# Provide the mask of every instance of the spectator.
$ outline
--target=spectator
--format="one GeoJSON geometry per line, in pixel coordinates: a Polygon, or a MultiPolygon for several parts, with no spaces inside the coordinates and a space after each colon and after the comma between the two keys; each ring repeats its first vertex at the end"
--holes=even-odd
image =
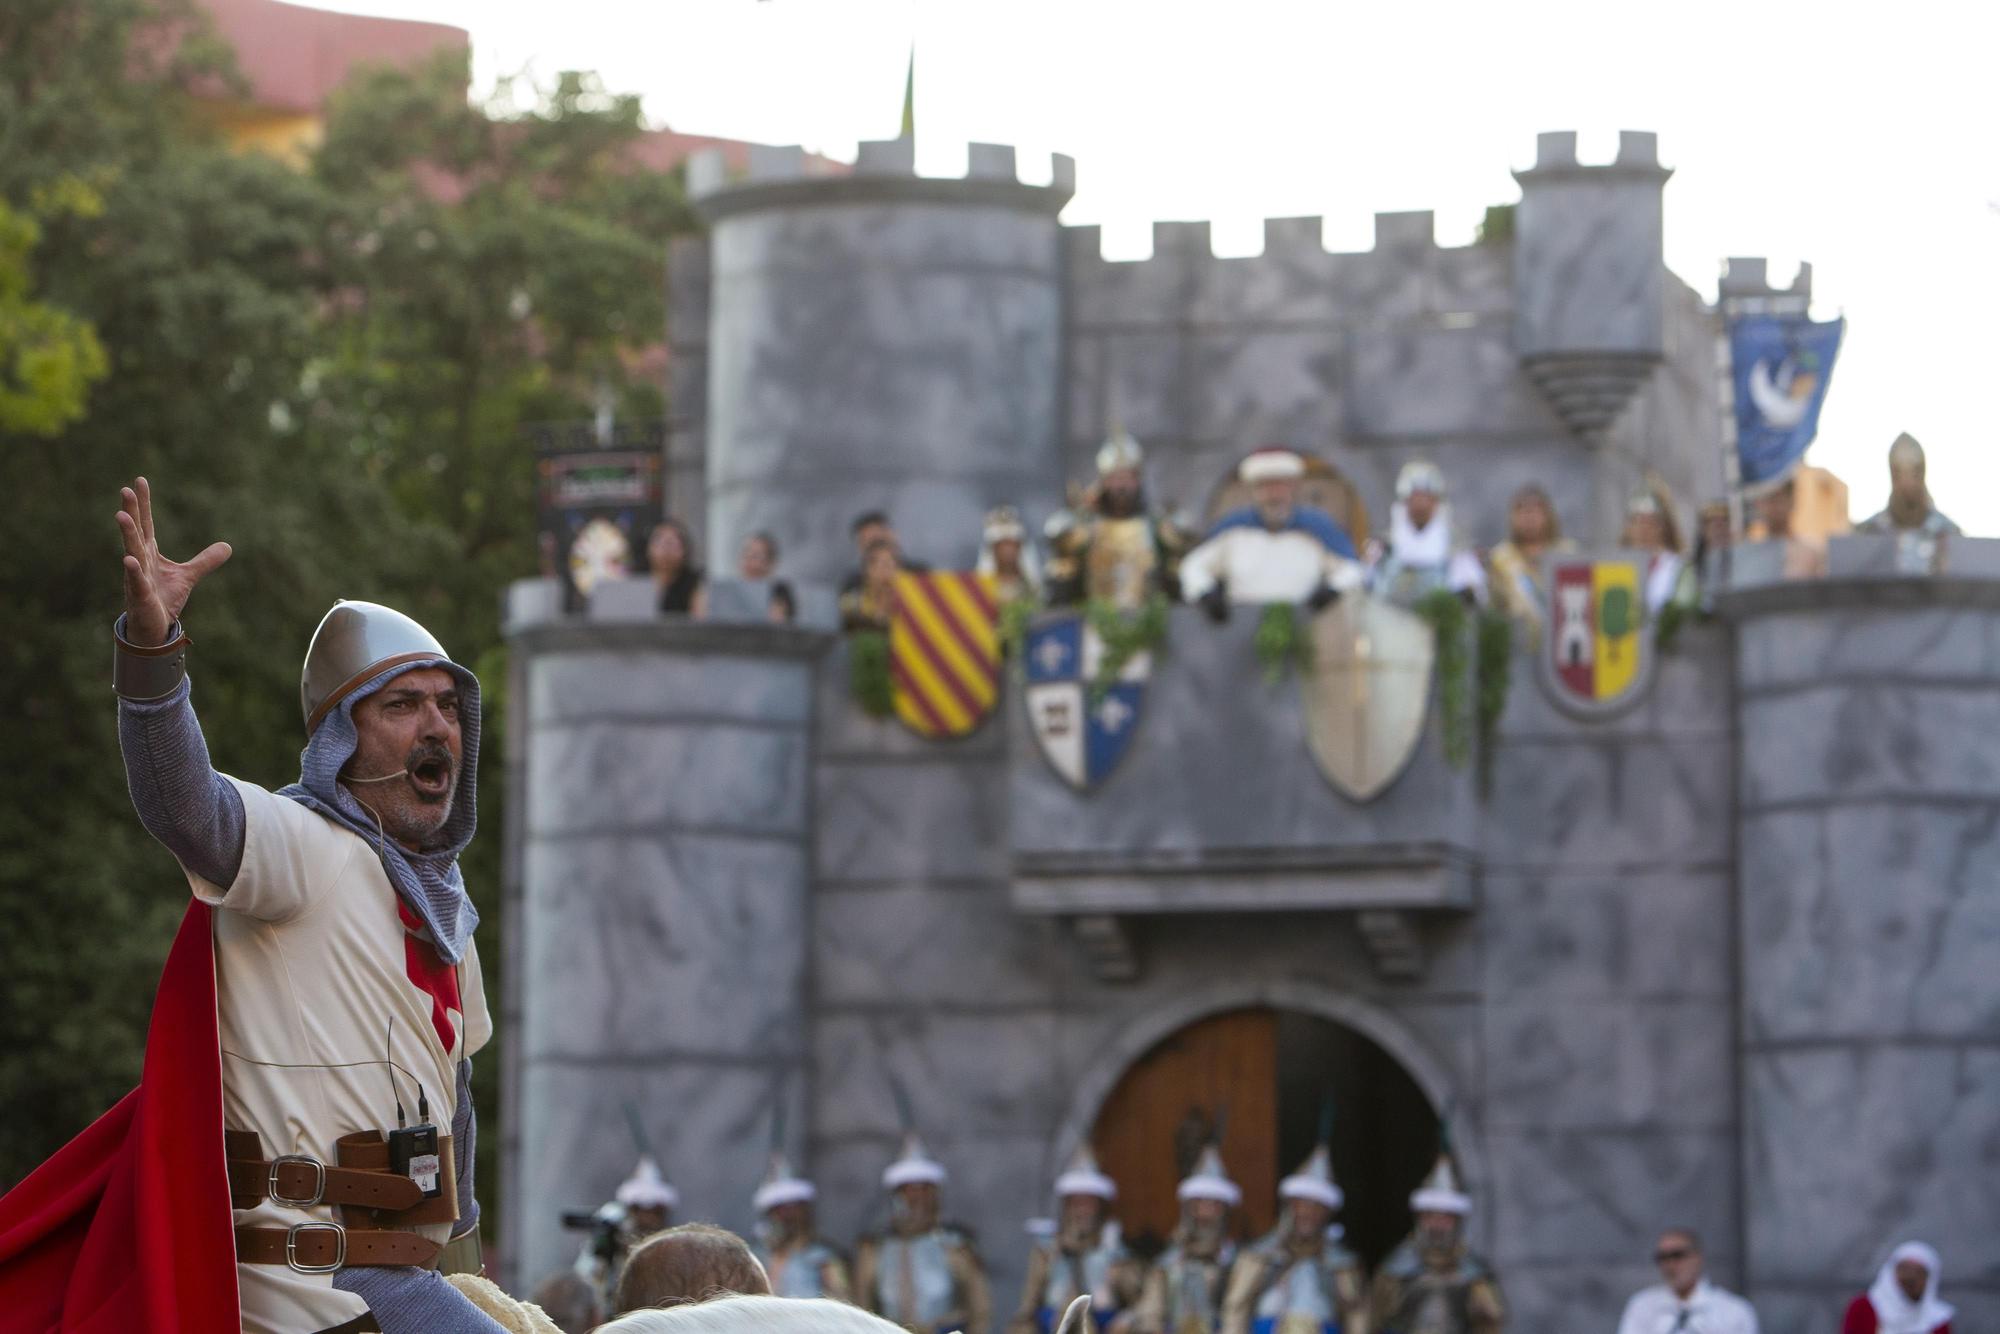
{"type": "Polygon", "coordinates": [[[1782,576],[1787,579],[1817,578],[1827,573],[1827,559],[1824,547],[1794,534],[1792,524],[1796,499],[1795,481],[1789,477],[1759,496],[1755,502],[1763,540],[1783,543],[1782,576]]]}
{"type": "Polygon", "coordinates": [[[1563,537],[1552,501],[1544,489],[1531,483],[1516,491],[1509,505],[1509,538],[1488,552],[1487,565],[1493,596],[1499,607],[1524,627],[1531,640],[1538,638],[1545,616],[1546,590],[1543,584],[1542,562],[1546,554],[1575,552],[1575,543],[1563,537]]]}
{"type": "Polygon", "coordinates": [[[1672,494],[1660,481],[1652,480],[1630,497],[1619,545],[1646,554],[1647,560],[1644,576],[1646,614],[1655,616],[1670,602],[1691,606],[1697,597],[1692,573],[1683,558],[1681,537],[1672,494]]]}
{"type": "Polygon", "coordinates": [[[1926,1243],[1910,1241],[1896,1247],[1879,1271],[1869,1291],[1851,1301],[1843,1320],[1842,1334],[1950,1334],[1955,1308],[1937,1298],[1940,1262],[1937,1251],[1926,1243]]]}
{"type": "Polygon", "coordinates": [[[739,552],[738,574],[745,581],[769,582],[767,618],[775,624],[789,624],[796,616],[796,602],[791,588],[787,582],[774,578],[780,551],[775,537],[767,531],[758,530],[746,538],[739,552]]]}
{"type": "Polygon", "coordinates": [[[903,1334],[899,1326],[851,1306],[829,1299],[789,1299],[770,1296],[742,1296],[715,1300],[698,1305],[634,1312],[598,1329],[597,1334],[903,1334]]]}
{"type": "Polygon", "coordinates": [[[904,567],[893,539],[880,538],[865,550],[862,581],[841,595],[840,606],[843,630],[848,632],[871,631],[887,632],[893,617],[896,600],[895,578],[904,567]]]}
{"type": "Polygon", "coordinates": [[[1758,1334],[1758,1321],[1749,1302],[1710,1283],[1704,1274],[1704,1261],[1698,1237],[1690,1228],[1671,1228],[1660,1234],[1653,1257],[1664,1281],[1638,1291],[1627,1301],[1617,1334],[1758,1334]]]}
{"type": "Polygon", "coordinates": [[[863,513],[852,520],[851,531],[859,561],[856,568],[843,583],[841,590],[843,596],[859,590],[866,581],[867,554],[877,543],[886,542],[896,551],[902,569],[921,572],[930,568],[925,563],[910,559],[902,553],[899,539],[885,513],[877,510],[863,513]]]}
{"type": "Polygon", "coordinates": [[[649,537],[647,547],[648,566],[657,591],[658,611],[700,617],[706,614],[705,574],[693,556],[693,545],[686,527],[676,519],[666,518],[655,526],[649,537]]]}
{"type": "Polygon", "coordinates": [[[1729,503],[1722,501],[1714,501],[1703,505],[1699,511],[1697,537],[1693,557],[1699,591],[1700,608],[1704,613],[1713,612],[1715,595],[1727,587],[1729,579],[1730,551],[1734,543],[1729,503]]]}
{"type": "Polygon", "coordinates": [[[675,1226],[650,1238],[630,1254],[618,1283],[614,1305],[622,1313],[649,1308],[698,1303],[722,1296],[771,1294],[770,1279],[745,1242],[733,1233],[710,1224],[694,1223],[675,1226]]]}
{"type": "Polygon", "coordinates": [[[602,1312],[591,1283],[572,1270],[564,1270],[545,1279],[531,1294],[531,1301],[544,1310],[551,1322],[566,1334],[589,1334],[602,1320],[602,1312]]]}

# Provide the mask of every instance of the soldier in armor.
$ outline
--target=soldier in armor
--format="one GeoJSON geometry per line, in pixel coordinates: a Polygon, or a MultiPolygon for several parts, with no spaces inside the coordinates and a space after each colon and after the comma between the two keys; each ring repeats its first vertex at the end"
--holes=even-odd
{"type": "Polygon", "coordinates": [[[1278,1194],[1285,1210],[1276,1229],[1241,1255],[1233,1270],[1223,1310],[1222,1334],[1367,1334],[1369,1326],[1365,1287],[1358,1259],[1337,1240],[1340,1230],[1332,1224],[1345,1196],[1332,1177],[1329,1149],[1322,1143],[1295,1173],[1281,1181],[1278,1194]]]}
{"type": "Polygon", "coordinates": [[[1960,532],[1959,526],[1938,510],[1927,487],[1925,453],[1919,441],[1904,432],[1892,444],[1888,457],[1891,480],[1891,492],[1887,508],[1858,525],[1859,532],[1884,535],[1915,534],[1930,538],[1957,536],[1960,532]]]}
{"type": "Polygon", "coordinates": [[[853,1301],[847,1266],[842,1256],[816,1234],[814,1208],[817,1193],[814,1183],[795,1174],[782,1151],[774,1151],[767,1174],[752,1199],[760,1220],[757,1230],[758,1256],[767,1271],[775,1296],[798,1298],[829,1298],[845,1302],[853,1301]]]}
{"type": "Polygon", "coordinates": [[[1148,1275],[1129,1324],[1130,1334],[1218,1334],[1222,1302],[1235,1256],[1235,1246],[1229,1235],[1231,1211],[1241,1204],[1241,1190],[1228,1176],[1217,1146],[1211,1143],[1203,1152],[1192,1173],[1180,1183],[1181,1219],[1171,1242],[1148,1275]]]}
{"type": "Polygon", "coordinates": [[[1008,1334],[1053,1334],[1068,1306],[1081,1294],[1091,1296],[1090,1314],[1096,1330],[1104,1330],[1138,1299],[1144,1267],[1124,1246],[1118,1223],[1109,1217],[1109,1207],[1118,1194],[1115,1183],[1102,1172],[1087,1145],[1081,1147],[1054,1185],[1060,1211],[1055,1234],[1032,1248],[1020,1307],[1008,1327],[1008,1334]]]}
{"type": "Polygon", "coordinates": [[[1471,1199],[1460,1189],[1448,1152],[1441,1153],[1431,1174],[1409,1199],[1416,1222],[1415,1233],[1385,1260],[1376,1275],[1372,1295],[1373,1325],[1380,1334],[1499,1334],[1505,1323],[1505,1309],[1498,1282],[1484,1261],[1469,1251],[1463,1235],[1464,1220],[1471,1210],[1471,1199]]]}
{"type": "Polygon", "coordinates": [[[1170,520],[1147,512],[1141,477],[1143,453],[1137,440],[1119,429],[1100,448],[1096,457],[1097,481],[1072,499],[1071,508],[1052,517],[1044,532],[1050,546],[1047,581],[1050,605],[1071,605],[1086,601],[1104,601],[1127,611],[1139,607],[1157,592],[1177,598],[1179,559],[1192,544],[1185,530],[1170,520]]]}
{"type": "Polygon", "coordinates": [[[1412,606],[1434,591],[1448,589],[1474,602],[1484,601],[1486,589],[1485,571],[1477,556],[1458,542],[1442,472],[1431,462],[1416,460],[1405,465],[1398,474],[1395,501],[1391,510],[1390,538],[1386,545],[1371,544],[1374,570],[1374,586],[1378,594],[1399,605],[1412,606]]]}
{"type": "Polygon", "coordinates": [[[865,1238],[857,1248],[854,1279],[857,1297],[867,1309],[916,1334],[944,1334],[948,1331],[989,1334],[990,1303],[985,1270],[964,1231],[939,1222],[939,1195],[947,1175],[943,1165],[929,1155],[918,1136],[907,1134],[901,1156],[884,1171],[883,1184],[891,1193],[891,1225],[887,1236],[865,1238]]]}

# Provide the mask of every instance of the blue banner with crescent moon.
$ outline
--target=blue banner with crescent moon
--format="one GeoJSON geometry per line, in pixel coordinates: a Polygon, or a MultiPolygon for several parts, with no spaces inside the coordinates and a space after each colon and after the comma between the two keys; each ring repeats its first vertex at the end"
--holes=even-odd
{"type": "Polygon", "coordinates": [[[1732,321],[1730,335],[1741,484],[1749,487],[1783,478],[1812,443],[1844,330],[1844,319],[1817,323],[1799,316],[1751,315],[1732,321]]]}

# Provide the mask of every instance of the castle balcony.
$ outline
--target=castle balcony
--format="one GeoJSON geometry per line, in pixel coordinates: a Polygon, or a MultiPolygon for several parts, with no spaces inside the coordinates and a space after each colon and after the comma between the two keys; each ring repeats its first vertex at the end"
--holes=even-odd
{"type": "Polygon", "coordinates": [[[1137,975],[1133,926],[1142,919],[1187,914],[1336,914],[1353,920],[1385,977],[1413,976],[1423,968],[1418,918],[1471,913],[1478,901],[1478,803],[1474,769],[1450,765],[1434,703],[1407,763],[1388,786],[1368,802],[1348,798],[1321,772],[1308,744],[1302,681],[1296,669],[1269,677],[1256,649],[1257,609],[1241,608],[1220,627],[1195,609],[1175,608],[1166,645],[1156,657],[1122,761],[1092,791],[1075,790],[1044,758],[1016,689],[1007,709],[1013,909],[1022,914],[1067,918],[1099,976],[1112,981],[1137,975]]]}

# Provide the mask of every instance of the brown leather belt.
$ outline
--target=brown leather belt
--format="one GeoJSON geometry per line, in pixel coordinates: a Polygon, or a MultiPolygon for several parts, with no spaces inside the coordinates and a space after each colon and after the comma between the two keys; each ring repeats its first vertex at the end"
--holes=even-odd
{"type": "Polygon", "coordinates": [[[331,1273],[342,1268],[405,1266],[429,1268],[436,1263],[444,1247],[413,1232],[386,1230],[351,1230],[331,1221],[313,1221],[286,1228],[237,1227],[235,1234],[238,1263],[285,1265],[301,1273],[331,1273]]]}
{"type": "Polygon", "coordinates": [[[250,1210],[266,1200],[296,1209],[327,1204],[340,1206],[340,1222],[315,1220],[289,1227],[240,1227],[236,1230],[237,1256],[240,1263],[281,1264],[305,1273],[329,1273],[343,1267],[436,1266],[444,1245],[404,1229],[425,1224],[447,1224],[457,1219],[454,1161],[449,1135],[439,1137],[440,1193],[429,1200],[415,1181],[391,1168],[388,1144],[380,1131],[355,1132],[336,1141],[337,1166],[303,1155],[263,1156],[259,1135],[248,1131],[224,1132],[232,1207],[250,1210]]]}

